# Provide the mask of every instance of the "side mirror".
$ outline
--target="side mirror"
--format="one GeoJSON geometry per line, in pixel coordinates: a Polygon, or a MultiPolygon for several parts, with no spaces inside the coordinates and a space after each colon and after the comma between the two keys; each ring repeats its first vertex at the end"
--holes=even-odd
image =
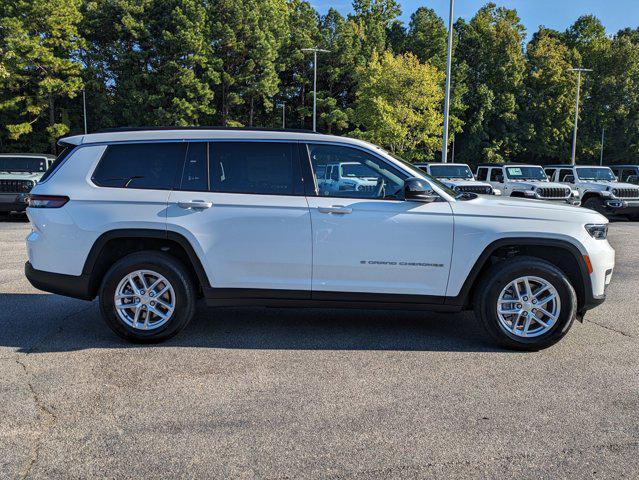
{"type": "Polygon", "coordinates": [[[564,182],[569,183],[575,183],[575,179],[574,175],[566,175],[564,178],[564,182]]]}
{"type": "Polygon", "coordinates": [[[429,203],[437,200],[439,196],[431,187],[428,182],[420,178],[412,177],[405,180],[404,188],[405,198],[406,201],[412,201],[425,203],[429,203]]]}

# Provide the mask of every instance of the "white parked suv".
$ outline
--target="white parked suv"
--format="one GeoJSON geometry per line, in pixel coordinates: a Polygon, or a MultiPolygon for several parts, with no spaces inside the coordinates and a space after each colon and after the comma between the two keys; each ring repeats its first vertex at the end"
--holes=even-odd
{"type": "Polygon", "coordinates": [[[457,192],[467,192],[479,194],[491,194],[500,195],[501,191],[492,187],[489,183],[477,181],[474,176],[470,168],[467,164],[453,163],[415,163],[415,166],[419,168],[457,192]]]}
{"type": "Polygon", "coordinates": [[[41,154],[26,154],[12,153],[10,154],[0,154],[0,215],[5,215],[15,212],[23,212],[26,208],[26,196],[31,190],[36,183],[40,180],[54,160],[53,155],[41,154]]]}
{"type": "Polygon", "coordinates": [[[576,166],[562,164],[564,165],[547,165],[544,170],[551,180],[567,185],[579,191],[581,200],[583,206],[599,212],[605,215],[624,215],[634,219],[639,216],[639,186],[630,184],[618,182],[617,178],[608,166],[576,166]]]}
{"type": "Polygon", "coordinates": [[[161,129],[106,132],[65,138],[60,143],[67,147],[47,175],[31,192],[27,211],[33,227],[26,240],[29,260],[24,269],[31,283],[42,290],[89,300],[98,296],[102,315],[114,333],[136,342],[157,342],[175,335],[193,318],[197,297],[201,296],[212,306],[246,305],[407,309],[454,312],[474,308],[478,319],[497,343],[515,349],[540,349],[557,342],[586,311],[601,303],[614,266],[614,252],[607,240],[607,219],[596,212],[565,206],[454,192],[433,178],[375,146],[356,139],[302,132],[223,129],[161,129]],[[367,194],[336,190],[327,194],[318,188],[317,173],[340,160],[359,163],[363,177],[376,179],[377,188],[367,194]]]}
{"type": "Polygon", "coordinates": [[[330,195],[336,192],[352,192],[356,194],[368,195],[376,189],[382,187],[378,183],[378,177],[372,176],[370,171],[355,160],[354,162],[339,162],[320,166],[315,173],[319,191],[326,195],[330,195]]]}
{"type": "Polygon", "coordinates": [[[477,180],[489,182],[493,187],[501,190],[502,195],[506,196],[548,201],[572,205],[579,205],[578,191],[562,184],[550,182],[541,166],[521,164],[479,164],[477,171],[477,180]]]}

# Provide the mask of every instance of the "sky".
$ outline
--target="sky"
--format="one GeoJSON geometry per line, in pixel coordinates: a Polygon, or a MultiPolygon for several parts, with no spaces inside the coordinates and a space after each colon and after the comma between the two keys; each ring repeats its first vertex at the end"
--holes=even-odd
{"type": "MultiPolygon", "coordinates": [[[[497,5],[516,9],[526,28],[529,38],[541,25],[562,31],[572,24],[580,16],[586,14],[593,14],[601,20],[610,35],[622,28],[629,27],[635,28],[639,27],[639,0],[493,0],[497,5]]],[[[432,8],[448,23],[449,0],[398,0],[402,8],[401,20],[407,25],[411,14],[420,6],[432,8]]],[[[470,19],[480,7],[490,0],[455,0],[455,18],[460,17],[470,19]]],[[[351,0],[311,0],[312,5],[323,15],[332,6],[344,14],[351,12],[351,0]]]]}

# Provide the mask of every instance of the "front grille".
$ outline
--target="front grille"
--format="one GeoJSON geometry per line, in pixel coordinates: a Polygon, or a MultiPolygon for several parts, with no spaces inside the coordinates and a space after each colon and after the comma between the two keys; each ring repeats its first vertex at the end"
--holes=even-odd
{"type": "Polygon", "coordinates": [[[364,192],[371,192],[375,191],[376,187],[377,186],[371,185],[359,185],[361,186],[357,187],[357,191],[364,192]]]}
{"type": "Polygon", "coordinates": [[[491,186],[485,186],[479,185],[477,186],[466,185],[462,186],[455,186],[455,191],[462,192],[466,192],[480,194],[492,194],[493,190],[491,186]]]}
{"type": "Polygon", "coordinates": [[[620,198],[639,198],[639,189],[631,188],[614,188],[612,192],[615,197],[620,198]]]}
{"type": "Polygon", "coordinates": [[[34,182],[30,180],[16,180],[4,179],[0,181],[0,193],[25,193],[30,191],[34,184],[34,182]]]}
{"type": "Polygon", "coordinates": [[[558,187],[539,187],[536,191],[540,198],[549,199],[564,199],[570,197],[572,191],[568,188],[558,187]]]}

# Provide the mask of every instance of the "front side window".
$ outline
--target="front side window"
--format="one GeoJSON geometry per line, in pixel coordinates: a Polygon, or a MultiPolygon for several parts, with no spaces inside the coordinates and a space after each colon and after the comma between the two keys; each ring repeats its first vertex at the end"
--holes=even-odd
{"type": "Polygon", "coordinates": [[[47,169],[47,159],[44,157],[32,157],[10,156],[0,156],[0,172],[5,172],[10,173],[14,172],[18,173],[33,172],[45,172],[47,169]]]}
{"type": "Polygon", "coordinates": [[[431,165],[430,170],[431,175],[437,178],[450,178],[469,179],[473,179],[473,175],[469,167],[465,165],[452,165],[448,166],[442,165],[431,165]]]}
{"type": "Polygon", "coordinates": [[[177,171],[183,164],[186,151],[186,144],[174,142],[159,142],[155,143],[123,144],[113,144],[108,146],[93,175],[92,180],[96,185],[106,187],[144,189],[169,190],[173,188],[177,171]]]}
{"type": "Polygon", "coordinates": [[[538,180],[545,181],[548,179],[544,171],[541,167],[527,166],[519,166],[515,167],[506,167],[507,177],[512,180],[538,180]]]}
{"type": "Polygon", "coordinates": [[[359,149],[334,145],[308,144],[308,150],[319,196],[380,199],[384,198],[395,199],[403,198],[404,186],[404,180],[400,177],[400,173],[382,160],[359,149]],[[327,176],[322,175],[323,171],[330,169],[331,175],[327,176]]]}
{"type": "Polygon", "coordinates": [[[499,168],[492,168],[491,170],[490,177],[490,181],[495,182],[502,183],[503,181],[503,174],[501,169],[499,168]]]}
{"type": "Polygon", "coordinates": [[[580,167],[576,169],[578,178],[581,180],[608,181],[615,181],[614,175],[611,169],[607,167],[580,167]]]}
{"type": "Polygon", "coordinates": [[[574,175],[572,170],[570,169],[561,169],[560,172],[559,177],[559,181],[562,182],[566,182],[570,180],[572,178],[566,178],[571,176],[574,181],[574,175]]]}
{"type": "Polygon", "coordinates": [[[210,166],[211,190],[215,192],[255,194],[284,195],[302,194],[299,169],[297,162],[297,144],[272,142],[212,142],[210,146],[209,162],[210,166]]]}

